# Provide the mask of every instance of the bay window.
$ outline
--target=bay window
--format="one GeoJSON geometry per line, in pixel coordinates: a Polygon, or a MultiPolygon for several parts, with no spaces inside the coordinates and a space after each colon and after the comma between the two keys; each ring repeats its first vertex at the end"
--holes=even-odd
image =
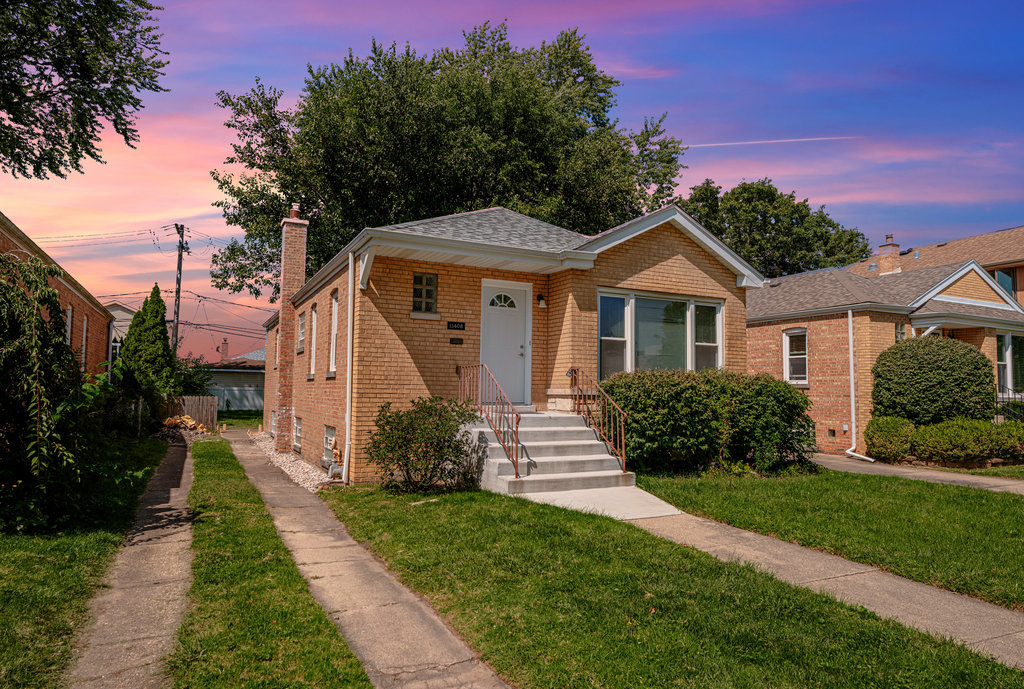
{"type": "Polygon", "coordinates": [[[681,297],[660,296],[611,291],[599,293],[599,375],[603,379],[617,372],[650,369],[674,369],[697,370],[720,367],[722,363],[722,303],[681,297]]]}

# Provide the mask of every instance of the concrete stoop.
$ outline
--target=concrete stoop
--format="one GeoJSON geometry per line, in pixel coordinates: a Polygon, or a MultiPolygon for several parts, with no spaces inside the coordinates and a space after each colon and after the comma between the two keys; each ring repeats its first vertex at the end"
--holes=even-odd
{"type": "Polygon", "coordinates": [[[469,427],[485,458],[481,482],[482,489],[504,494],[519,495],[532,493],[635,486],[635,475],[631,472],[623,472],[619,460],[609,453],[609,449],[594,429],[588,427],[582,416],[553,412],[522,412],[519,430],[520,451],[519,458],[520,479],[516,479],[513,465],[491,427],[484,421],[469,427]]]}

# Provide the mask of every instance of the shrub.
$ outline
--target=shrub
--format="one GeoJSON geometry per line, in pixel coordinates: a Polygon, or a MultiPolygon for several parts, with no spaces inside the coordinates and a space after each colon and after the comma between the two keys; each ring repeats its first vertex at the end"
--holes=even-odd
{"type": "Polygon", "coordinates": [[[867,453],[871,457],[886,462],[892,463],[899,462],[911,454],[911,446],[915,428],[914,424],[903,418],[888,416],[873,417],[865,427],[864,435],[867,453]]]}
{"type": "Polygon", "coordinates": [[[991,420],[995,413],[996,393],[992,362],[978,349],[964,342],[940,337],[911,338],[897,343],[880,354],[873,368],[874,379],[873,402],[875,416],[894,416],[907,419],[917,426],[933,424],[955,418],[991,420]]]}
{"type": "Polygon", "coordinates": [[[1024,420],[1024,401],[1018,400],[1011,400],[999,405],[997,413],[1003,415],[1006,419],[1020,422],[1024,420]]]}
{"type": "Polygon", "coordinates": [[[407,492],[434,490],[441,488],[450,490],[474,487],[478,481],[481,463],[473,448],[471,434],[462,427],[478,418],[476,411],[468,404],[438,397],[416,399],[408,410],[392,411],[390,402],[381,406],[375,419],[376,429],[371,435],[366,448],[368,460],[381,469],[382,480],[385,487],[407,492]]]}
{"type": "Polygon", "coordinates": [[[992,450],[995,456],[1013,463],[1024,463],[1024,423],[1014,420],[1008,420],[994,425],[994,436],[992,450]]]}
{"type": "Polygon", "coordinates": [[[761,471],[774,470],[789,462],[805,459],[813,442],[806,395],[787,384],[765,375],[749,376],[717,370],[694,372],[673,370],[618,373],[600,384],[629,416],[626,426],[627,463],[638,469],[686,471],[733,463],[741,463],[761,471]]]}
{"type": "Polygon", "coordinates": [[[996,424],[982,420],[958,418],[936,424],[918,427],[914,433],[912,440],[912,453],[920,459],[937,462],[977,462],[993,458],[999,448],[996,437],[996,424]]]}

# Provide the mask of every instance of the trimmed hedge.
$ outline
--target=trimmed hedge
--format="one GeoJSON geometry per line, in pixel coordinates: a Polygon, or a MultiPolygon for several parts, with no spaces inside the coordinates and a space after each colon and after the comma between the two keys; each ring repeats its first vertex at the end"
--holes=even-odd
{"type": "Polygon", "coordinates": [[[813,425],[807,413],[810,403],[806,395],[789,384],[766,375],[750,376],[718,370],[707,370],[699,372],[655,370],[616,374],[600,384],[629,416],[626,426],[627,461],[632,467],[647,470],[693,471],[717,465],[742,463],[759,471],[775,471],[792,462],[806,459],[814,445],[813,425]]]}
{"type": "Polygon", "coordinates": [[[991,420],[995,414],[996,389],[992,362],[978,349],[967,343],[940,337],[920,337],[898,342],[880,354],[872,370],[874,375],[873,402],[875,416],[894,416],[906,419],[918,426],[933,424],[956,418],[991,420]]]}
{"type": "Polygon", "coordinates": [[[904,418],[886,416],[872,418],[865,428],[864,435],[867,453],[870,457],[884,462],[893,463],[899,462],[911,454],[912,439],[915,431],[915,425],[904,418]]]}

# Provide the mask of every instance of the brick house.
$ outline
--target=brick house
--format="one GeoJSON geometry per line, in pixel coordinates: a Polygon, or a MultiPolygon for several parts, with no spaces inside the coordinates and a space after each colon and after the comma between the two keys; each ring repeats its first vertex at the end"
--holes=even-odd
{"type": "MultiPolygon", "coordinates": [[[[637,368],[724,368],[741,372],[747,370],[746,323],[747,289],[762,285],[762,277],[714,236],[673,205],[594,236],[583,236],[500,207],[364,230],[312,278],[305,280],[307,222],[295,211],[282,222],[281,307],[267,322],[265,424],[275,435],[278,450],[292,449],[312,463],[325,458],[334,439],[345,452],[348,481],[363,483],[378,479],[361,450],[381,403],[402,405],[419,396],[457,397],[467,371],[487,368],[512,405],[547,425],[562,423],[558,418],[542,420],[540,414],[569,410],[573,390],[566,372],[575,367],[594,379],[637,368]]],[[[536,447],[535,454],[558,449],[536,447]]]]}
{"type": "MultiPolygon", "coordinates": [[[[862,274],[842,268],[821,270],[774,279],[749,295],[747,312],[749,372],[768,373],[805,390],[812,402],[810,413],[816,425],[817,444],[826,453],[864,452],[863,431],[871,416],[873,379],[871,370],[879,354],[896,342],[909,337],[942,336],[963,340],[979,348],[990,358],[1006,395],[1011,390],[1024,391],[1024,308],[976,261],[970,260],[909,270],[894,270],[895,253],[889,252],[872,259],[882,267],[862,274]]],[[[890,237],[882,252],[893,245],[890,237]]]]}
{"type": "MultiPolygon", "coordinates": [[[[60,304],[64,310],[66,322],[66,340],[78,353],[84,372],[97,373],[103,370],[101,364],[110,360],[110,329],[114,318],[108,310],[72,276],[65,271],[62,277],[51,281],[51,285],[58,290],[60,304]]],[[[23,257],[34,256],[49,264],[59,265],[7,217],[0,212],[0,252],[18,255],[23,257]]]]}

